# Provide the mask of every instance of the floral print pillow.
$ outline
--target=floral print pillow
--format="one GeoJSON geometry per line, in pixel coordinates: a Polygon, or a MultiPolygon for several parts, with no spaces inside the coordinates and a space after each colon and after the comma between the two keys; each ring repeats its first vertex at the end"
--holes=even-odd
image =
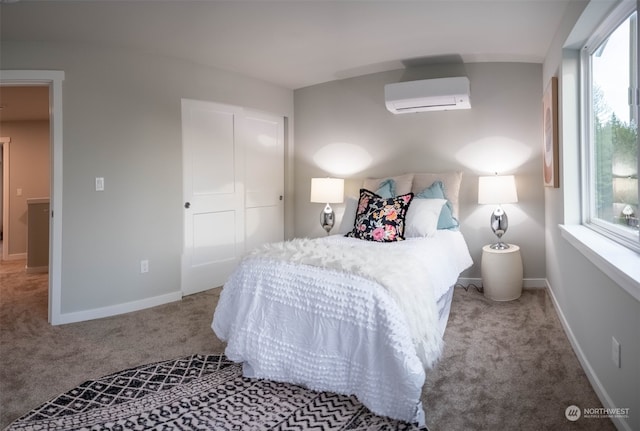
{"type": "Polygon", "coordinates": [[[383,198],[375,193],[365,189],[361,189],[359,201],[353,230],[344,236],[371,241],[382,242],[387,242],[400,241],[404,240],[405,222],[406,213],[413,198],[414,194],[412,193],[390,198],[383,198]]]}

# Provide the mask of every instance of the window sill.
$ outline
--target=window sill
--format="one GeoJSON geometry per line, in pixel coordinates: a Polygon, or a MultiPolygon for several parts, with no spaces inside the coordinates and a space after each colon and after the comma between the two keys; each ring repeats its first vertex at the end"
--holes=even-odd
{"type": "Polygon", "coordinates": [[[608,239],[585,226],[579,225],[560,225],[562,236],[598,268],[638,301],[640,301],[640,255],[631,250],[608,239]]]}

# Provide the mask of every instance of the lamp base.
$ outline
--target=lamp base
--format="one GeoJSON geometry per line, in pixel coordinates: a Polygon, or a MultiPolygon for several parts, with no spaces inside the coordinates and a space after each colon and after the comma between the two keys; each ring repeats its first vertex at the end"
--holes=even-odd
{"type": "Polygon", "coordinates": [[[329,234],[335,223],[335,214],[331,206],[327,203],[325,207],[320,214],[320,223],[324,230],[329,234]]]}
{"type": "Polygon", "coordinates": [[[509,248],[509,245],[501,241],[501,238],[506,232],[508,228],[508,218],[506,213],[501,206],[498,206],[491,215],[490,222],[491,227],[493,232],[498,238],[498,242],[490,246],[491,249],[500,250],[504,250],[509,248]]]}
{"type": "Polygon", "coordinates": [[[490,247],[491,249],[498,250],[505,250],[510,248],[509,244],[507,244],[501,241],[500,241],[497,243],[491,244],[490,247]]]}

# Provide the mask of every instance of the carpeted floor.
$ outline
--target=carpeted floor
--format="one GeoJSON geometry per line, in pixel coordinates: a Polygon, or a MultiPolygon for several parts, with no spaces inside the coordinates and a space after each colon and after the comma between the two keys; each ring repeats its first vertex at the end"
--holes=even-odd
{"type": "MultiPolygon", "coordinates": [[[[520,299],[505,304],[487,300],[475,290],[456,289],[449,324],[445,336],[445,352],[439,364],[430,372],[422,395],[430,431],[511,429],[526,430],[615,430],[609,419],[581,419],[572,423],[565,418],[565,409],[571,405],[588,408],[601,406],[567,340],[548,295],[544,290],[526,290],[520,299]]],[[[0,270],[0,429],[35,407],[85,381],[143,364],[195,354],[223,353],[225,345],[216,338],[210,328],[211,319],[220,291],[216,289],[187,297],[181,301],[130,314],[88,322],[52,327],[47,323],[47,275],[25,275],[23,262],[1,262],[0,270]]]]}

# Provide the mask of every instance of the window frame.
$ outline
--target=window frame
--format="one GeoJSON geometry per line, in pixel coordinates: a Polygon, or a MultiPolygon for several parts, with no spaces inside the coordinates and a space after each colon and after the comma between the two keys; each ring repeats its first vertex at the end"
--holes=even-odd
{"type": "MultiPolygon", "coordinates": [[[[638,87],[639,73],[637,64],[638,36],[638,14],[636,2],[623,2],[608,15],[587,40],[581,51],[581,94],[583,99],[581,104],[582,132],[582,173],[581,190],[582,200],[581,223],[596,232],[640,254],[640,230],[636,230],[635,235],[627,229],[623,227],[596,217],[596,187],[594,137],[594,120],[591,56],[614,31],[635,12],[635,42],[636,53],[630,55],[630,65],[635,68],[635,73],[630,72],[630,86],[634,89],[629,96],[635,108],[636,128],[638,124],[640,91],[638,87]]],[[[638,157],[638,171],[640,174],[640,157],[638,157]]],[[[636,145],[640,153],[640,141],[636,145]]],[[[638,192],[638,199],[640,203],[640,186],[638,192]]]]}

